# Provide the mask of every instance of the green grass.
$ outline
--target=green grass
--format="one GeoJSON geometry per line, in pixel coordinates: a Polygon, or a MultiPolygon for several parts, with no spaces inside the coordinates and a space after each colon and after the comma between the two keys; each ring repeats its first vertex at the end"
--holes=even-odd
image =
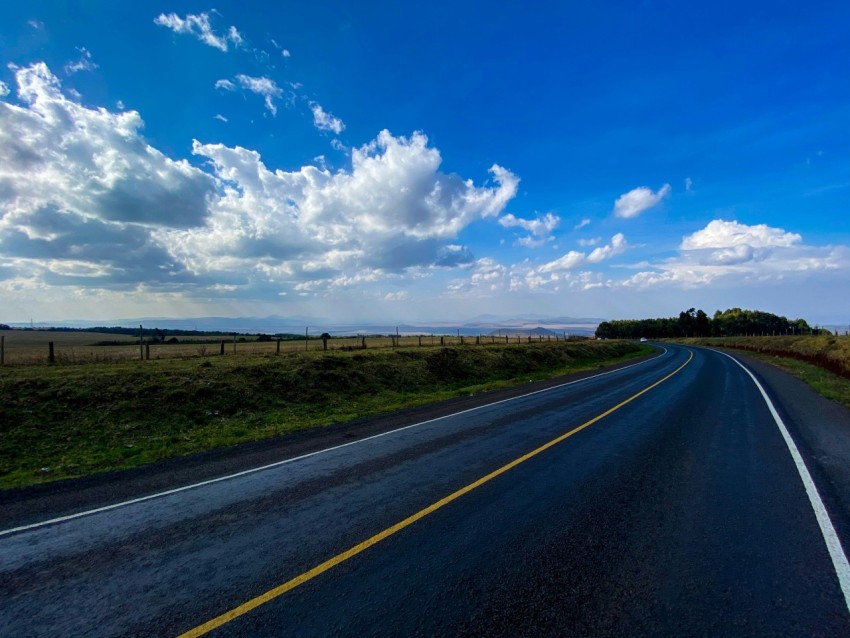
{"type": "Polygon", "coordinates": [[[590,368],[639,356],[650,350],[629,342],[585,342],[409,349],[235,357],[59,366],[34,365],[0,368],[0,488],[4,489],[142,465],[163,459],[306,429],[590,368]]]}

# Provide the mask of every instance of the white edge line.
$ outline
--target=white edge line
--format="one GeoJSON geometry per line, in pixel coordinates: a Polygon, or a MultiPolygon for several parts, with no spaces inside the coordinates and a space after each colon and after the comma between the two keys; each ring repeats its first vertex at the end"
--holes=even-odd
{"type": "Polygon", "coordinates": [[[841,543],[811,475],[799,451],[781,417],[761,384],[749,369],[734,357],[724,352],[714,350],[731,359],[743,369],[750,377],[760,392],[782,435],[793,459],[814,512],[833,564],[849,612],[850,610],[850,565],[842,547],[841,543]]]}
{"type": "Polygon", "coordinates": [[[353,441],[261,466],[152,494],[60,517],[0,531],[0,537],[59,523],[171,495],[177,493],[259,472],[311,457],[365,442],[438,421],[508,402],[551,391],[623,371],[655,360],[667,353],[668,349],[663,347],[662,355],[620,368],[513,397],[501,400],[405,426],[353,441]]]}

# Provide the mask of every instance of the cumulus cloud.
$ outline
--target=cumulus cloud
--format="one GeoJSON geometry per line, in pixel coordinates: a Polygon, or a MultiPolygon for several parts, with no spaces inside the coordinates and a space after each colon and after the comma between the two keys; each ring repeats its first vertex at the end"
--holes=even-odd
{"type": "MultiPolygon", "coordinates": [[[[0,234],[3,255],[30,260],[51,258],[52,262],[109,263],[112,278],[140,276],[144,265],[151,267],[150,277],[183,271],[150,236],[151,227],[186,227],[204,223],[216,184],[208,175],[183,161],[174,161],[147,144],[139,132],[143,123],[137,111],[112,113],[104,109],[88,109],[62,95],[60,82],[43,63],[15,70],[21,106],[0,102],[0,201],[3,211],[0,234]]],[[[100,273],[103,268],[91,268],[90,273],[100,273]]],[[[56,268],[43,271],[56,275],[56,268]]]]}
{"type": "Polygon", "coordinates": [[[8,95],[10,91],[9,87],[4,82],[0,81],[0,97],[4,97],[8,95]]]}
{"type": "Polygon", "coordinates": [[[317,102],[311,102],[310,105],[314,120],[314,126],[320,130],[333,132],[338,135],[345,129],[345,125],[341,119],[337,118],[323,110],[323,108],[317,102]]]}
{"type": "Polygon", "coordinates": [[[491,258],[481,258],[473,264],[472,272],[467,280],[455,279],[449,283],[446,294],[451,297],[475,293],[488,294],[499,291],[521,292],[538,291],[586,290],[610,285],[610,280],[591,270],[602,262],[621,254],[628,249],[628,244],[623,234],[619,233],[612,237],[610,242],[588,253],[572,250],[554,260],[538,265],[527,260],[508,266],[500,264],[491,258]]]}
{"type": "Polygon", "coordinates": [[[234,26],[230,26],[226,35],[218,35],[213,30],[209,14],[201,13],[196,15],[188,14],[183,19],[175,13],[161,14],[154,19],[155,24],[171,29],[175,33],[193,35],[202,42],[224,52],[228,52],[228,41],[238,46],[243,43],[243,37],[234,26]]]}
{"type": "Polygon", "coordinates": [[[76,49],[80,52],[80,57],[77,61],[71,62],[65,65],[65,72],[69,75],[82,71],[91,71],[100,67],[92,61],[92,55],[85,47],[76,49]]]}
{"type": "Polygon", "coordinates": [[[499,219],[499,224],[506,228],[521,228],[530,234],[521,238],[516,242],[520,245],[528,247],[535,247],[540,246],[553,239],[551,233],[560,224],[560,218],[554,215],[550,212],[531,220],[518,218],[512,214],[507,214],[499,219]]]}
{"type": "Polygon", "coordinates": [[[802,237],[798,234],[789,232],[762,224],[751,226],[741,224],[735,221],[726,221],[717,219],[711,222],[703,229],[683,238],[680,248],[684,250],[694,250],[706,248],[726,248],[746,245],[755,248],[789,247],[802,241],[802,237]]]}
{"type": "Polygon", "coordinates": [[[598,263],[623,253],[629,247],[622,233],[618,233],[611,238],[611,242],[607,245],[595,248],[587,257],[588,263],[598,263]]]}
{"type": "Polygon", "coordinates": [[[518,178],[501,166],[490,167],[495,185],[475,186],[472,181],[439,172],[440,154],[420,132],[407,139],[382,131],[374,141],[352,151],[352,168],[333,173],[312,165],[290,172],[269,170],[255,151],[218,144],[194,144],[193,153],[210,161],[224,196],[213,206],[213,214],[205,228],[162,232],[162,241],[195,272],[219,271],[234,267],[258,269],[267,277],[309,282],[313,291],[319,281],[337,280],[341,284],[350,279],[338,279],[339,273],[400,272],[413,267],[455,267],[472,261],[470,250],[451,241],[474,220],[498,215],[516,192],[518,178]]]}
{"type": "Polygon", "coordinates": [[[574,226],[574,230],[579,230],[589,225],[590,225],[591,221],[589,218],[583,218],[579,223],[574,226]]]}
{"type": "Polygon", "coordinates": [[[628,219],[636,217],[647,210],[652,208],[658,204],[669,195],[671,188],[669,184],[664,184],[658,191],[654,192],[649,187],[638,187],[620,196],[615,202],[613,211],[615,216],[628,219]]]}
{"type": "Polygon", "coordinates": [[[808,246],[803,244],[801,235],[763,224],[747,225],[734,221],[714,220],[705,227],[683,238],[677,256],[652,264],[652,269],[639,272],[621,283],[625,287],[642,288],[668,286],[691,288],[709,285],[737,286],[804,279],[814,273],[837,275],[850,269],[850,251],[844,246],[808,246]]]}
{"type": "Polygon", "coordinates": [[[215,86],[216,89],[221,89],[229,91],[234,91],[238,88],[231,80],[227,79],[220,79],[216,81],[215,86]]]}
{"type": "Polygon", "coordinates": [[[611,242],[607,245],[595,248],[590,254],[578,251],[570,251],[561,257],[542,266],[537,269],[537,273],[547,273],[571,270],[589,264],[595,264],[621,254],[627,250],[628,244],[622,233],[618,233],[611,238],[611,242]]]}
{"type": "MultiPolygon", "coordinates": [[[[21,105],[0,101],[0,272],[9,285],[64,285],[123,290],[156,284],[160,291],[207,283],[207,295],[312,295],[351,286],[375,286],[389,279],[407,280],[450,269],[474,267],[474,255],[456,237],[475,220],[498,218],[517,191],[519,178],[498,164],[489,168],[489,180],[483,184],[441,171],[442,156],[421,132],[405,137],[382,131],[373,141],[350,150],[350,166],[333,172],[324,167],[308,165],[291,172],[267,168],[258,153],[249,149],[195,141],[192,149],[203,168],[165,156],[141,137],[142,119],[136,111],[114,113],[105,108],[89,109],[63,95],[59,81],[43,63],[15,71],[21,105]]],[[[238,76],[236,88],[252,84],[238,76]]]]}

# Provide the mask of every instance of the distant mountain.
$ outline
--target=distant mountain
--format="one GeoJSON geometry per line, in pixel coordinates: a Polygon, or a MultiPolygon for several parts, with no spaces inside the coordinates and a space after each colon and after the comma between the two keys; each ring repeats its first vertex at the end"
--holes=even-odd
{"type": "Polygon", "coordinates": [[[398,332],[405,335],[426,334],[460,334],[467,336],[490,334],[530,335],[563,333],[574,334],[591,334],[602,320],[565,317],[549,317],[541,315],[529,314],[515,316],[481,315],[468,321],[406,322],[391,323],[381,322],[335,322],[327,319],[302,315],[284,316],[275,315],[264,317],[207,317],[185,318],[147,317],[107,320],[70,320],[27,323],[10,323],[11,327],[26,328],[66,327],[81,329],[100,327],[138,327],[193,331],[259,334],[295,333],[303,334],[306,328],[312,334],[327,332],[333,335],[360,334],[392,334],[398,332]]]}

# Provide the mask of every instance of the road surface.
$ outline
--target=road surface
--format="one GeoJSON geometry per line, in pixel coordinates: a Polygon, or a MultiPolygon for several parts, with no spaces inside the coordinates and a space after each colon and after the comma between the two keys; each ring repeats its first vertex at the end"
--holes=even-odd
{"type": "Polygon", "coordinates": [[[850,414],[777,370],[749,361],[754,377],[731,357],[714,351],[666,345],[659,356],[633,365],[516,396],[357,438],[269,463],[267,467],[167,493],[129,493],[122,476],[106,477],[83,499],[70,488],[5,495],[0,503],[0,636],[175,636],[180,634],[222,636],[481,636],[612,635],[850,636],[850,575],[842,546],[850,549],[850,414]]]}

